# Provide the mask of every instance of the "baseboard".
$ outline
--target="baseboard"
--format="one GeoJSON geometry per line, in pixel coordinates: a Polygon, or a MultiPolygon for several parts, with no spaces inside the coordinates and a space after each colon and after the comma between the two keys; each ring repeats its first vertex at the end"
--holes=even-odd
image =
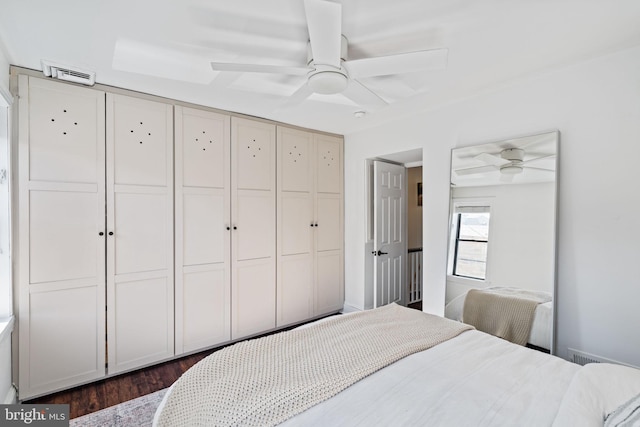
{"type": "Polygon", "coordinates": [[[363,311],[361,308],[359,308],[346,304],[345,303],[341,312],[342,313],[346,314],[347,313],[363,311]]]}
{"type": "Polygon", "coordinates": [[[17,394],[15,389],[12,385],[7,393],[4,399],[4,404],[13,404],[17,403],[17,394]]]}

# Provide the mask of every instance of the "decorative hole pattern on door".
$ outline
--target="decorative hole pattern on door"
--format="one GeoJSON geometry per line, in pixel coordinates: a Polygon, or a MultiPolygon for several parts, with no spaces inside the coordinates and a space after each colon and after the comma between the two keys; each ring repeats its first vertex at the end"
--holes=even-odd
{"type": "Polygon", "coordinates": [[[30,179],[35,181],[77,183],[95,183],[97,178],[97,160],[96,142],[104,138],[104,130],[101,135],[97,129],[105,129],[98,126],[99,112],[104,110],[94,92],[85,93],[72,90],[63,94],[59,91],[39,82],[30,89],[29,118],[30,125],[29,138],[29,147],[30,179]]]}
{"type": "Polygon", "coordinates": [[[275,139],[274,130],[270,129],[239,124],[236,129],[238,133],[236,155],[237,155],[238,179],[238,189],[270,190],[272,176],[275,172],[271,159],[275,148],[273,142],[275,139]]]}
{"type": "Polygon", "coordinates": [[[338,139],[334,137],[322,135],[316,135],[317,153],[316,167],[318,175],[318,191],[324,193],[332,193],[337,194],[341,192],[341,164],[342,160],[340,154],[340,145],[338,139]]]}
{"type": "Polygon", "coordinates": [[[280,150],[279,160],[281,164],[281,183],[283,191],[308,192],[312,191],[313,184],[312,141],[312,133],[286,129],[281,131],[279,142],[280,146],[280,150]]]}
{"type": "Polygon", "coordinates": [[[163,186],[167,186],[167,144],[171,143],[171,137],[167,135],[167,108],[164,104],[121,97],[114,97],[114,121],[115,179],[115,184],[163,186]]]}
{"type": "Polygon", "coordinates": [[[184,164],[190,166],[183,168],[183,185],[189,187],[224,188],[225,184],[225,177],[229,172],[225,144],[229,123],[229,117],[221,115],[211,115],[205,116],[197,114],[190,114],[190,110],[184,109],[182,131],[184,164]]]}

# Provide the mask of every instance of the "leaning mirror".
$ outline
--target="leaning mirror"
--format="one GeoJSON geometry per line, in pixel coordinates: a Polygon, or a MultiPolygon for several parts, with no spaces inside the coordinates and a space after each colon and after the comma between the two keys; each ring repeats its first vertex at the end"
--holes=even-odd
{"type": "Polygon", "coordinates": [[[553,314],[555,286],[556,208],[559,131],[554,131],[530,136],[453,149],[451,167],[450,237],[449,242],[445,316],[457,320],[473,324],[477,328],[517,343],[553,353],[553,314]]]}

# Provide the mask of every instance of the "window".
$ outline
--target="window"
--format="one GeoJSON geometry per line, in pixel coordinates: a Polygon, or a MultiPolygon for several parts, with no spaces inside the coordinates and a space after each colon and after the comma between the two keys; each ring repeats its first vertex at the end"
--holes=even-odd
{"type": "Polygon", "coordinates": [[[490,215],[488,206],[457,206],[454,214],[455,236],[453,259],[453,275],[456,276],[484,280],[486,277],[487,251],[489,236],[489,223],[490,215]]]}

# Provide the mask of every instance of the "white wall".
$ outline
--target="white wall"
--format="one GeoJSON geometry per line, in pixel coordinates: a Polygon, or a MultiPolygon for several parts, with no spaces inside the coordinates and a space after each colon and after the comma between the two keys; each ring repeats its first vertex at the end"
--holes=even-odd
{"type": "Polygon", "coordinates": [[[453,201],[474,200],[487,200],[491,207],[486,277],[486,282],[449,276],[447,280],[446,303],[470,289],[491,286],[509,286],[538,291],[544,291],[553,294],[554,270],[555,203],[554,202],[555,186],[554,182],[529,184],[480,186],[474,187],[457,187],[452,189],[453,201]]]}
{"type": "Polygon", "coordinates": [[[640,48],[636,47],[568,67],[553,73],[522,80],[496,90],[446,106],[436,111],[416,113],[413,117],[347,136],[345,145],[346,247],[345,271],[347,305],[363,305],[365,293],[363,277],[364,259],[364,159],[386,153],[422,147],[424,155],[423,172],[425,295],[423,305],[425,311],[442,314],[445,297],[450,148],[557,129],[561,131],[559,179],[559,220],[557,344],[558,354],[565,357],[568,347],[640,366],[640,342],[638,336],[640,289],[636,267],[640,258],[640,198],[637,187],[640,177],[640,48]]]}
{"type": "Polygon", "coordinates": [[[0,39],[0,94],[3,93],[8,96],[9,92],[9,70],[10,64],[8,59],[8,55],[6,54],[3,42],[0,39]]]}

